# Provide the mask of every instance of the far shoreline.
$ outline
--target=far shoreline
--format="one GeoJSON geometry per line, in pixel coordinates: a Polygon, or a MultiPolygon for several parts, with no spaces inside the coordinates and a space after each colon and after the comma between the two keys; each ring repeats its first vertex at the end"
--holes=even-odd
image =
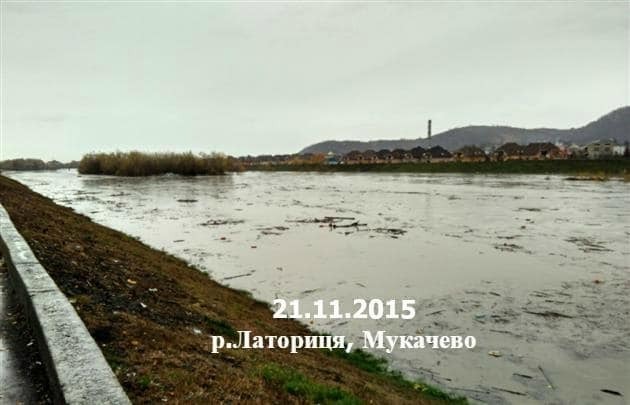
{"type": "Polygon", "coordinates": [[[333,172],[420,173],[505,174],[571,175],[589,177],[597,176],[606,177],[622,177],[627,178],[630,172],[630,159],[619,158],[621,159],[597,160],[513,160],[502,162],[445,162],[433,163],[417,162],[374,164],[338,164],[334,165],[314,164],[289,164],[255,165],[246,167],[244,171],[259,171],[263,172],[284,171],[307,172],[333,172]]]}
{"type": "MultiPolygon", "coordinates": [[[[600,180],[619,179],[625,181],[630,181],[630,159],[626,158],[591,160],[587,159],[545,160],[521,160],[473,162],[453,161],[449,162],[432,162],[375,163],[361,164],[313,164],[309,163],[295,164],[288,163],[253,165],[243,167],[238,170],[227,170],[224,174],[250,172],[307,172],[330,173],[403,173],[448,174],[541,175],[566,175],[568,180],[600,180]]],[[[195,173],[189,174],[168,172],[160,173],[149,173],[141,175],[108,174],[100,173],[82,173],[76,168],[48,169],[30,169],[0,170],[0,172],[54,172],[60,170],[77,170],[78,175],[96,175],[112,177],[157,177],[169,174],[187,177],[197,177],[216,176],[216,174],[195,173]]]]}

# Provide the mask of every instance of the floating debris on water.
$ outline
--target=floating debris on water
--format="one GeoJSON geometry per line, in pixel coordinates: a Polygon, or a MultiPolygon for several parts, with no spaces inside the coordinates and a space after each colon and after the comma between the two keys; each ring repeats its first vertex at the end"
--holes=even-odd
{"type": "Polygon", "coordinates": [[[605,247],[602,242],[598,242],[591,238],[585,237],[571,237],[564,240],[571,243],[572,243],[578,246],[579,249],[586,253],[593,252],[608,252],[613,251],[605,247]]]}
{"type": "Polygon", "coordinates": [[[519,245],[515,244],[507,243],[503,243],[501,244],[495,244],[494,247],[495,249],[503,251],[512,252],[523,251],[523,247],[519,245]]]}
{"type": "Polygon", "coordinates": [[[606,389],[602,389],[600,391],[611,395],[620,396],[624,396],[619,392],[614,390],[606,389]]]}
{"type": "Polygon", "coordinates": [[[397,236],[403,235],[408,232],[407,231],[403,229],[395,228],[376,228],[372,231],[379,233],[387,234],[397,236]]]}
{"type": "Polygon", "coordinates": [[[260,230],[262,235],[280,235],[285,231],[289,230],[290,228],[283,226],[271,226],[273,227],[268,227],[258,228],[258,230],[260,230]]]}
{"type": "Polygon", "coordinates": [[[221,280],[225,281],[239,278],[246,277],[253,275],[256,271],[255,270],[251,270],[250,272],[242,274],[231,276],[225,277],[221,280]]]}
{"type": "Polygon", "coordinates": [[[244,223],[244,220],[222,219],[211,219],[199,224],[202,226],[213,226],[230,225],[234,225],[244,223]]]}

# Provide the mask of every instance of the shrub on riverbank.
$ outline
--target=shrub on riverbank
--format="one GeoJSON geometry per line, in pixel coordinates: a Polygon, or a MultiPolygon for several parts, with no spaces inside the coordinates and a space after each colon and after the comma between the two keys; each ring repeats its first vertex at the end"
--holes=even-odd
{"type": "Polygon", "coordinates": [[[146,153],[134,151],[130,152],[98,153],[86,154],[79,163],[79,174],[96,174],[122,176],[146,176],[170,173],[189,176],[200,175],[220,175],[228,171],[239,171],[239,165],[234,159],[218,153],[196,155],[191,152],[183,153],[146,153]]]}

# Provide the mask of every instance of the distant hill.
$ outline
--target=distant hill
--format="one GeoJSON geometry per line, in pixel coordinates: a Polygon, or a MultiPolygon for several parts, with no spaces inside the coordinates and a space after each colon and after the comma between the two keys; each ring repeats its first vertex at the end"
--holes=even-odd
{"type": "Polygon", "coordinates": [[[521,144],[547,141],[554,142],[559,141],[582,144],[596,140],[614,138],[621,143],[630,140],[630,105],[618,109],[580,128],[562,129],[541,128],[535,129],[528,129],[505,126],[470,126],[452,129],[435,135],[429,140],[424,138],[412,139],[364,141],[325,141],[304,148],[300,153],[326,153],[330,152],[342,154],[355,150],[363,151],[370,149],[376,150],[385,149],[411,149],[417,146],[425,147],[439,145],[449,150],[455,150],[466,145],[475,145],[483,147],[491,146],[495,147],[508,142],[515,142],[521,144]]]}

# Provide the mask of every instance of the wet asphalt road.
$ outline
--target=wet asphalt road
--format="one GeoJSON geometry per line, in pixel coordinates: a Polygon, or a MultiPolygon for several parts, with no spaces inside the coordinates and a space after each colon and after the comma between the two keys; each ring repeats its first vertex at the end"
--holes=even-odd
{"type": "Polygon", "coordinates": [[[48,393],[48,389],[44,369],[37,351],[36,344],[28,327],[20,307],[15,304],[16,298],[10,289],[8,277],[3,260],[0,255],[0,404],[44,404],[51,403],[48,393]]]}

